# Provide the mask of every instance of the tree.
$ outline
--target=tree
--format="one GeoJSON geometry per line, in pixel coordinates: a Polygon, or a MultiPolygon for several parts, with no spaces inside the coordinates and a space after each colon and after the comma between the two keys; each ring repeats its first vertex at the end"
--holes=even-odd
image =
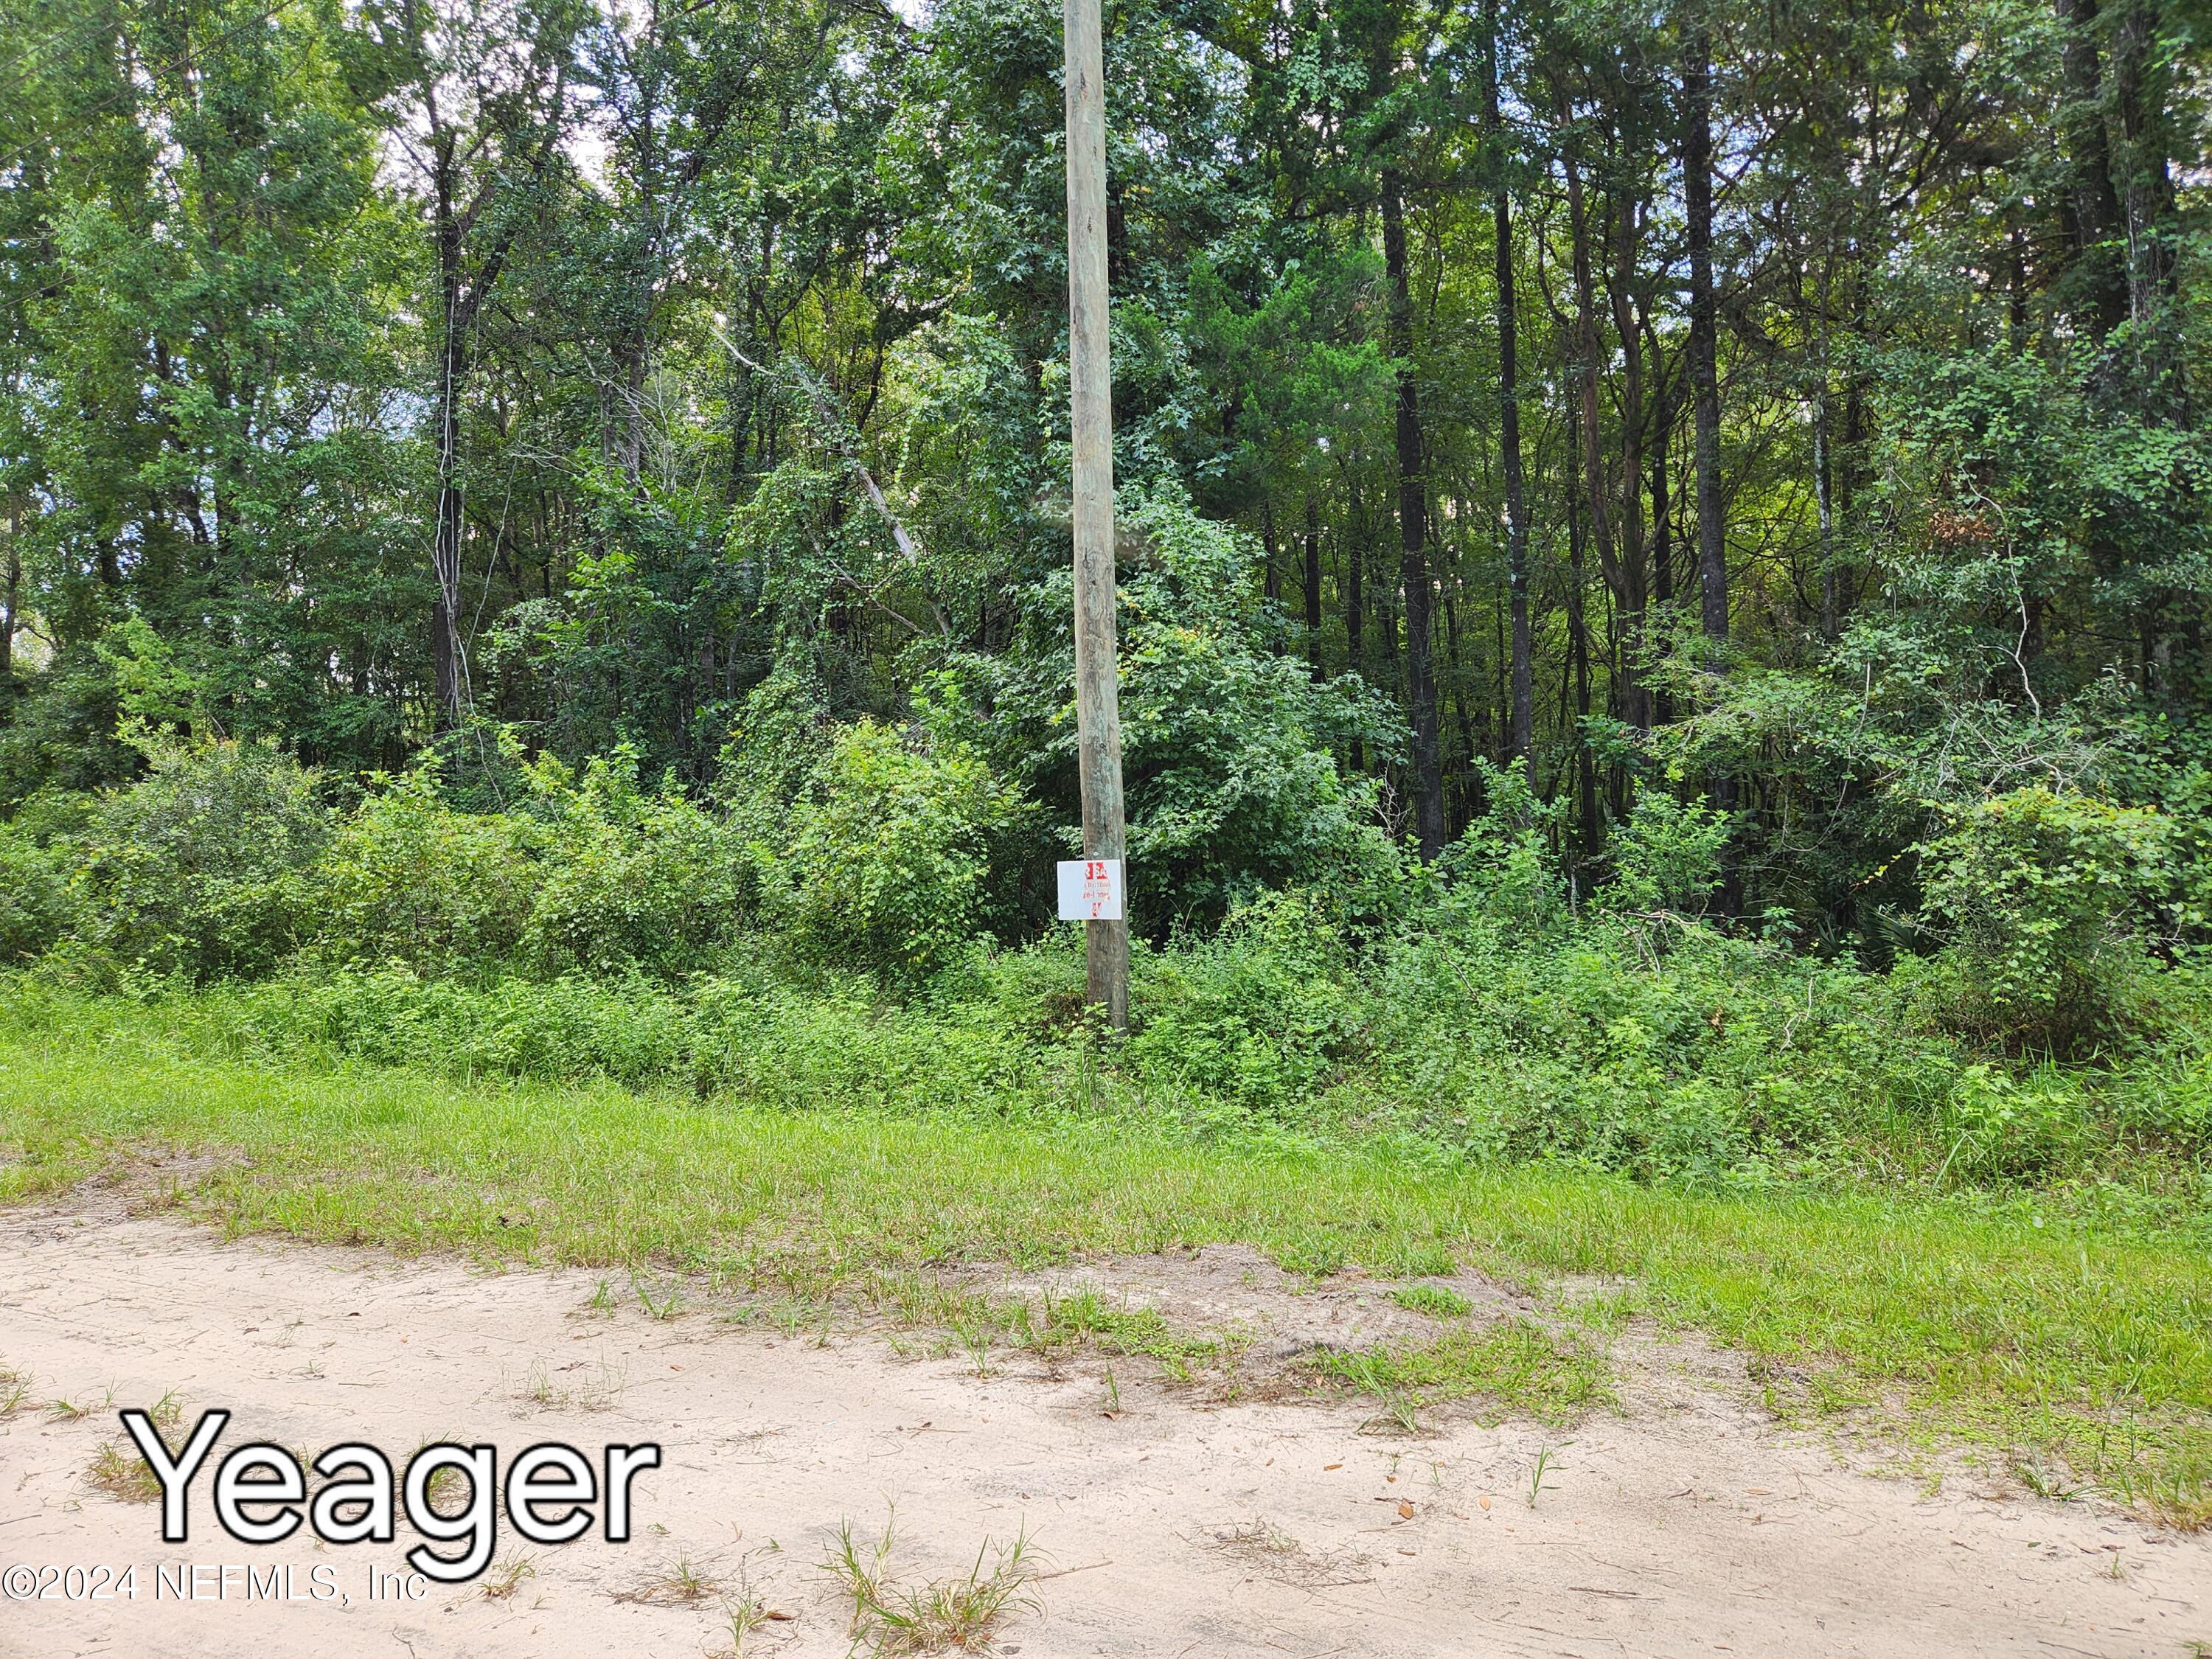
{"type": "Polygon", "coordinates": [[[463,631],[465,477],[462,442],[463,411],[474,331],[519,243],[541,214],[564,160],[561,147],[572,122],[573,50],[583,14],[560,0],[543,9],[504,0],[374,0],[353,18],[352,55],[356,74],[387,118],[389,137],[410,166],[435,270],[434,354],[429,390],[435,495],[431,562],[436,586],[430,628],[436,718],[446,727],[460,724],[470,700],[468,658],[463,631]]]}

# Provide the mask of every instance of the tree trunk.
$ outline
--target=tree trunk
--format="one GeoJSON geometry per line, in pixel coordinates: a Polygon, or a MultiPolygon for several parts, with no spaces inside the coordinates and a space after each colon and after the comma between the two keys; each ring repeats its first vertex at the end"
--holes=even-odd
{"type": "MultiPolygon", "coordinates": [[[[1595,320],[1594,285],[1589,253],[1589,224],[1579,167],[1571,154],[1562,156],[1569,206],[1571,265],[1576,303],[1573,375],[1577,386],[1582,459],[1589,528],[1603,577],[1626,610],[1632,608],[1626,574],[1615,554],[1609,502],[1610,489],[1604,449],[1599,381],[1599,359],[1601,348],[1595,320]]],[[[1638,726],[1648,726],[1648,717],[1639,719],[1640,697],[1633,687],[1623,694],[1632,710],[1627,718],[1638,726]]],[[[1632,607],[1640,611],[1640,595],[1632,607]]]]}
{"type": "Polygon", "coordinates": [[[2026,351],[2028,341],[2028,316],[2027,236],[2024,228],[2015,219],[2008,223],[2006,258],[2007,313],[2007,349],[2016,354],[2026,351]]]}
{"type": "Polygon", "coordinates": [[[1322,677],[1319,637],[1322,622],[1321,569],[1321,534],[1318,507],[1310,495],[1306,503],[1304,543],[1303,595],[1304,620],[1307,631],[1307,648],[1312,676],[1317,680],[1322,677]]]}
{"type": "Polygon", "coordinates": [[[1814,480],[1820,543],[1821,605],[1820,626],[1823,638],[1832,642],[1840,632],[1839,572],[1837,566],[1833,497],[1834,478],[1830,411],[1829,336],[1830,283],[1828,268],[1825,264],[1816,298],[1816,346],[1814,362],[1814,383],[1811,415],[1814,480]]]}
{"type": "MultiPolygon", "coordinates": [[[[1357,489],[1350,496],[1351,524],[1345,547],[1344,596],[1347,635],[1347,651],[1351,672],[1364,674],[1364,519],[1357,489]]],[[[1364,742],[1355,735],[1350,744],[1350,769],[1357,774],[1366,770],[1364,742]]]]}
{"type": "MultiPolygon", "coordinates": [[[[1613,210],[1614,250],[1612,304],[1614,326],[1622,355],[1620,463],[1622,585],[1620,591],[1621,632],[1632,650],[1643,647],[1650,592],[1642,506],[1643,448],[1645,418],[1641,328],[1632,298],[1639,227],[1634,203],[1617,198],[1613,210]]],[[[1640,730],[1649,730],[1654,720],[1651,694],[1636,665],[1627,662],[1623,668],[1623,700],[1627,720],[1640,730]]]]}
{"type": "MultiPolygon", "coordinates": [[[[1671,607],[1674,592],[1671,538],[1670,464],[1669,448],[1674,414],[1672,397],[1663,386],[1656,399],[1653,418],[1653,438],[1650,461],[1650,486],[1653,533],[1652,548],[1652,571],[1656,599],[1662,609],[1671,607]]],[[[1672,693],[1662,688],[1653,695],[1653,719],[1656,726],[1671,723],[1674,714],[1672,693]]]]}
{"type": "MultiPolygon", "coordinates": [[[[1448,580],[1441,588],[1447,665],[1452,691],[1451,702],[1461,747],[1456,767],[1462,780],[1462,798],[1464,801],[1464,781],[1469,762],[1477,751],[1462,662],[1457,611],[1454,595],[1455,584],[1448,580]]],[[[1455,817],[1463,824],[1464,817],[1448,812],[1446,825],[1448,833],[1455,817]]]]}
{"type": "Polygon", "coordinates": [[[433,613],[433,663],[436,726],[442,731],[459,726],[464,715],[465,669],[459,636],[460,581],[464,500],[459,459],[459,410],[466,359],[465,338],[473,318],[473,304],[465,290],[463,228],[456,213],[452,140],[437,134],[434,231],[439,273],[441,318],[437,384],[434,398],[436,428],[436,495],[432,561],[436,589],[433,613]]]}
{"type": "Polygon", "coordinates": [[[446,325],[441,351],[437,395],[436,505],[433,550],[434,574],[437,587],[433,612],[433,665],[438,726],[442,730],[459,727],[464,716],[465,671],[459,635],[461,551],[464,501],[458,454],[459,380],[465,356],[460,331],[463,302],[458,292],[458,272],[447,271],[445,297],[446,325]]]}
{"type": "Polygon", "coordinates": [[[2061,198],[2060,216],[2069,250],[2069,283],[2075,316],[2093,339],[2100,342],[2127,317],[2129,292],[2116,245],[2121,233],[2121,209],[2113,187],[2105,116],[2100,47],[2094,32],[2098,15],[2096,0],[2054,0],[2054,9],[2063,33],[2062,71],[2065,91],[2059,123],[2071,186],[2061,198]]]}
{"type": "MultiPolygon", "coordinates": [[[[469,702],[468,671],[460,635],[461,581],[465,499],[459,454],[459,411],[472,329],[487,295],[495,290],[525,218],[515,211],[500,216],[496,228],[483,229],[493,192],[526,188],[490,179],[480,182],[473,202],[461,204],[471,154],[480,156],[486,133],[465,144],[461,132],[441,119],[434,94],[422,94],[430,156],[426,170],[433,198],[432,232],[441,307],[437,383],[434,392],[436,507],[432,557],[437,590],[433,613],[434,689],[438,726],[448,730],[462,723],[469,702]],[[479,238],[471,260],[471,236],[479,238]]],[[[556,149],[566,76],[556,71],[546,93],[546,106],[556,113],[537,137],[527,189],[537,189],[556,149]]]]}
{"type": "Polygon", "coordinates": [[[1510,645],[1507,617],[1510,606],[1504,588],[1494,590],[1492,609],[1493,638],[1492,662],[1495,674],[1494,707],[1499,713],[1495,730],[1498,739],[1495,755],[1497,763],[1503,768],[1513,759],[1510,732],[1512,700],[1509,680],[1510,645]]]}
{"type": "Polygon", "coordinates": [[[1586,723],[1591,710],[1591,683],[1585,599],[1584,536],[1577,493],[1571,482],[1566,490],[1570,551],[1570,569],[1567,608],[1576,725],[1573,744],[1580,852],[1587,858],[1598,850],[1600,830],[1595,765],[1589,742],[1586,723]]]}
{"type": "Polygon", "coordinates": [[[1427,520],[1419,405],[1413,365],[1410,291],[1401,184],[1395,170],[1384,169],[1382,182],[1386,274],[1390,283],[1389,348],[1396,364],[1396,449],[1401,584],[1404,591],[1407,658],[1404,690],[1411,722],[1411,756],[1416,793],[1416,833],[1422,858],[1433,860],[1443,846],[1443,818],[1437,708],[1432,659],[1432,591],[1426,556],[1427,520]]]}
{"type": "MultiPolygon", "coordinates": [[[[1717,382],[1717,318],[1711,255],[1712,227],[1710,50],[1701,22],[1687,28],[1682,81],[1683,106],[1682,161],[1684,171],[1690,289],[1689,367],[1693,406],[1693,453],[1698,556],[1703,629],[1709,641],[1725,641],[1730,629],[1719,452],[1721,410],[1717,382]]],[[[1723,657],[1716,651],[1711,659],[1717,667],[1723,657]]]]}
{"type": "Polygon", "coordinates": [[[1263,597],[1272,605],[1279,603],[1282,593],[1282,582],[1272,499],[1267,497],[1262,502],[1262,538],[1264,555],[1263,583],[1263,597]]]}
{"type": "Polygon", "coordinates": [[[11,491],[9,500],[8,544],[5,564],[4,592],[0,592],[0,702],[11,696],[13,690],[12,646],[18,623],[22,568],[21,550],[23,500],[20,491],[11,491]]]}
{"type": "Polygon", "coordinates": [[[1510,194],[1504,175],[1498,89],[1497,0],[1487,0],[1485,15],[1487,34],[1485,115],[1496,173],[1492,198],[1497,322],[1499,357],[1500,454],[1505,498],[1510,616],[1509,755],[1528,758],[1533,745],[1533,653],[1529,598],[1528,532],[1519,418],[1516,304],[1510,194]]]}
{"type": "MultiPolygon", "coordinates": [[[[1724,672],[1730,620],[1720,471],[1720,403],[1717,382],[1717,318],[1711,255],[1712,203],[1710,47],[1702,20],[1694,20],[1685,28],[1682,155],[1690,277],[1689,368],[1693,408],[1693,471],[1702,630],[1712,647],[1707,660],[1712,672],[1724,672]]],[[[1741,909],[1741,876],[1732,852],[1723,853],[1722,915],[1735,915],[1741,909]]],[[[1733,812],[1736,781],[1724,770],[1715,770],[1707,780],[1712,805],[1723,813],[1733,812]]]]}
{"type": "Polygon", "coordinates": [[[619,405],[612,412],[605,450],[609,461],[617,467],[634,489],[641,484],[646,434],[646,386],[650,364],[650,349],[642,323],[624,339],[614,356],[622,374],[610,394],[619,405]]]}
{"type": "Polygon", "coordinates": [[[2114,106],[2120,143],[2114,161],[2114,189],[2124,226],[2129,316],[2138,334],[2138,387],[2166,405],[2158,411],[2170,420],[2177,412],[2182,374],[2178,334],[2169,317],[2178,295],[2177,203],[2169,153],[2171,89],[2154,37],[2154,25],[2147,0],[2124,0],[2113,41],[2114,106]]]}

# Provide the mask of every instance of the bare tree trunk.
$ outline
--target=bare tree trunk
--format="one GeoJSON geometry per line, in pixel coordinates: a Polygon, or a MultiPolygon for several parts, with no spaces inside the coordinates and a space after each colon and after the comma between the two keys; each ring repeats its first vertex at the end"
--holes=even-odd
{"type": "Polygon", "coordinates": [[[1443,846],[1443,818],[1437,708],[1432,659],[1432,591],[1426,556],[1427,521],[1422,436],[1418,393],[1412,362],[1411,307],[1401,183],[1395,170],[1382,173],[1382,207],[1386,273],[1390,283],[1389,347],[1397,364],[1396,448],[1401,583],[1404,590],[1407,655],[1405,692],[1411,723],[1411,757],[1415,782],[1417,839],[1423,859],[1434,859],[1443,846]]]}
{"type": "MultiPolygon", "coordinates": [[[[1356,488],[1350,495],[1351,524],[1345,547],[1344,593],[1349,664],[1352,672],[1365,674],[1364,643],[1364,537],[1365,526],[1356,488]]],[[[1350,744],[1350,768],[1356,773],[1365,770],[1364,743],[1355,735],[1350,744]]]]}
{"type": "MultiPolygon", "coordinates": [[[[1702,624],[1705,635],[1712,644],[1708,664],[1717,672],[1725,670],[1724,647],[1730,624],[1720,466],[1720,401],[1717,383],[1717,318],[1711,255],[1712,213],[1710,46],[1702,19],[1693,14],[1684,33],[1682,155],[1690,277],[1689,368],[1693,408],[1693,470],[1702,624]]],[[[1720,910],[1732,916],[1742,908],[1740,870],[1731,852],[1723,854],[1720,910]]],[[[1736,794],[1735,780],[1724,770],[1716,770],[1707,780],[1713,806],[1724,812],[1733,811],[1736,794]]]]}
{"type": "Polygon", "coordinates": [[[22,528],[23,499],[21,491],[11,491],[9,499],[8,544],[5,568],[4,591],[0,591],[0,700],[12,695],[13,635],[17,630],[22,572],[21,538],[22,528]]]}
{"type": "MultiPolygon", "coordinates": [[[[1529,600],[1528,531],[1519,419],[1516,310],[1513,234],[1510,191],[1504,178],[1502,154],[1492,154],[1497,173],[1492,198],[1497,319],[1499,356],[1500,447],[1505,498],[1510,617],[1509,753],[1527,759],[1533,745],[1533,653],[1529,600]]],[[[1495,153],[1503,144],[1498,88],[1497,0],[1486,0],[1487,44],[1485,98],[1486,127],[1495,153]]]]}
{"type": "MultiPolygon", "coordinates": [[[[1620,621],[1622,635],[1633,648],[1643,645],[1650,591],[1642,506],[1643,445],[1645,419],[1642,333],[1632,298],[1639,229],[1634,203],[1617,197],[1613,208],[1614,255],[1611,305],[1623,360],[1621,393],[1623,416],[1620,441],[1621,557],[1620,621]]],[[[1632,664],[1623,665],[1623,699],[1629,722],[1648,731],[1653,723],[1652,697],[1640,671],[1632,664]]]]}
{"type": "Polygon", "coordinates": [[[1593,855],[1599,847],[1600,830],[1595,767],[1585,726],[1591,708],[1589,657],[1585,599],[1584,536],[1577,490],[1571,481],[1566,489],[1570,550],[1570,572],[1567,607],[1576,724],[1573,744],[1576,763],[1575,775],[1580,848],[1584,856],[1593,855]]]}
{"type": "MultiPolygon", "coordinates": [[[[1674,597],[1670,491],[1670,441],[1674,412],[1671,395],[1662,386],[1654,410],[1653,437],[1650,469],[1653,532],[1652,567],[1655,596],[1661,607],[1669,607],[1674,597]]],[[[1662,688],[1653,693],[1654,725],[1672,723],[1674,714],[1672,694],[1662,688]]]]}
{"type": "Polygon", "coordinates": [[[1263,597],[1272,604],[1279,602],[1282,592],[1282,575],[1278,556],[1277,538],[1271,496],[1262,501],[1262,537],[1264,554],[1263,597]]]}
{"type": "Polygon", "coordinates": [[[1835,641],[1840,631],[1839,574],[1836,562],[1833,491],[1834,477],[1830,425],[1829,318],[1831,288],[1829,264],[1824,264],[1816,298],[1816,344],[1814,366],[1815,380],[1812,405],[1813,469],[1820,540],[1822,635],[1826,640],[1835,641]]]}
{"type": "Polygon", "coordinates": [[[1321,532],[1317,505],[1310,495],[1306,501],[1304,543],[1303,597],[1309,659],[1313,678],[1319,679],[1322,675],[1319,635],[1322,622],[1321,571],[1321,532]]]}
{"type": "Polygon", "coordinates": [[[1693,453],[1698,564],[1704,633],[1711,641],[1725,641],[1730,629],[1720,466],[1720,404],[1717,383],[1717,318],[1711,254],[1712,228],[1710,52],[1702,22],[1688,27],[1682,79],[1684,129],[1682,138],[1690,288],[1689,368],[1693,404],[1693,453]]]}
{"type": "Polygon", "coordinates": [[[432,563],[436,586],[433,617],[434,686],[439,728],[450,730],[462,724],[465,700],[465,668],[459,630],[464,500],[459,459],[459,409],[465,360],[465,334],[471,311],[463,294],[459,235],[441,180],[438,232],[443,320],[437,392],[436,501],[432,563]]]}
{"type": "Polygon", "coordinates": [[[2124,270],[2114,245],[2121,235],[2122,211],[2113,185],[2105,117],[2100,52],[2094,31],[2098,17],[2097,0],[2054,0],[2054,9],[2063,33],[2062,73],[2066,93],[2059,122],[2072,188],[2061,198],[2060,216],[2069,246],[2069,285],[2075,296],[2075,313],[2087,323],[2092,337],[2100,341],[2127,318],[2129,297],[2124,270]]]}

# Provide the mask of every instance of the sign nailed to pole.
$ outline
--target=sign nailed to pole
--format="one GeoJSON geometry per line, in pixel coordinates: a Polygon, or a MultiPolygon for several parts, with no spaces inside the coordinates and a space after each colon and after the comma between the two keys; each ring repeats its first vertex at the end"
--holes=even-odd
{"type": "Polygon", "coordinates": [[[1062,860],[1058,863],[1058,918],[1066,921],[1121,921],[1125,919],[1124,860],[1118,859],[1062,860]]]}

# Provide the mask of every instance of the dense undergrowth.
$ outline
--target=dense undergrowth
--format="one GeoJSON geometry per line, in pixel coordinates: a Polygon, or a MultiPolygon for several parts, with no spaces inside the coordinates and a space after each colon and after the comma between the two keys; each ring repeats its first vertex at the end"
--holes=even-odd
{"type": "Polygon", "coordinates": [[[44,799],[0,831],[0,932],[13,958],[1,1020],[15,1031],[151,1020],[186,1053],[395,1064],[465,1079],[591,1079],[793,1109],[1000,1116],[1103,1111],[1195,1138],[1364,1145],[1419,1164],[1554,1162],[1706,1189],[1869,1182],[2150,1228],[2194,1227],[2212,1211],[2212,983],[2183,956],[2155,957],[2129,936],[2126,871],[2140,825],[2027,798],[1969,829],[1937,874],[1953,892],[2001,882],[1944,949],[1875,971],[1694,915],[1712,888],[1717,831],[1659,794],[1623,835],[1616,879],[1595,904],[1570,902],[1534,802],[1512,774],[1494,779],[1492,811],[1435,872],[1375,841],[1327,883],[1249,894],[1219,927],[1138,945],[1130,1033],[1109,1039],[1091,1024],[1073,929],[1006,945],[988,930],[1008,812],[969,756],[883,728],[835,746],[811,781],[770,782],[714,809],[641,788],[623,763],[518,765],[505,811],[459,811],[420,772],[338,806],[283,757],[247,745],[159,750],[145,779],[108,795],[44,799]],[[2067,973],[2037,975],[2055,950],[2067,973]]]}

